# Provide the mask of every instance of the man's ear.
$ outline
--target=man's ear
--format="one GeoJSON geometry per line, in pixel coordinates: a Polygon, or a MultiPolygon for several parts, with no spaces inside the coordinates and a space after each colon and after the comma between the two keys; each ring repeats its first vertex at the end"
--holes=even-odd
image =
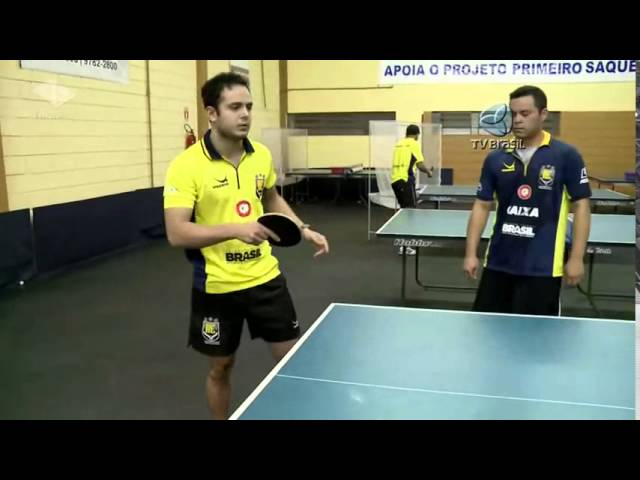
{"type": "Polygon", "coordinates": [[[546,121],[549,112],[548,112],[547,108],[543,108],[540,115],[542,119],[543,122],[546,121]]]}
{"type": "Polygon", "coordinates": [[[207,106],[206,109],[209,122],[213,123],[217,118],[219,114],[216,108],[211,106],[207,106]]]}

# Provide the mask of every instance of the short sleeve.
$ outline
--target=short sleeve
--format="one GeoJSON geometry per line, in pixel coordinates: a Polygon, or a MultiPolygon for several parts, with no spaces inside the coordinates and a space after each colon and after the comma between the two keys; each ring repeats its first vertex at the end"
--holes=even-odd
{"type": "Polygon", "coordinates": [[[476,195],[478,199],[486,201],[491,201],[494,199],[495,185],[495,177],[491,168],[491,153],[485,159],[482,167],[480,179],[477,189],[476,195]]]}
{"type": "Polygon", "coordinates": [[[590,187],[587,170],[581,155],[576,149],[571,148],[562,156],[565,160],[564,165],[565,172],[564,173],[566,187],[570,197],[571,201],[576,201],[582,199],[591,197],[592,193],[590,187]]]}
{"type": "Polygon", "coordinates": [[[422,152],[420,146],[417,141],[413,144],[412,149],[412,154],[416,159],[416,163],[424,162],[424,157],[422,152]]]}
{"type": "Polygon", "coordinates": [[[176,158],[170,165],[167,171],[163,193],[164,201],[164,208],[193,208],[196,202],[197,196],[197,187],[193,177],[192,169],[188,169],[189,164],[180,158],[176,158]]]}
{"type": "Polygon", "coordinates": [[[269,173],[266,179],[265,186],[268,190],[269,189],[273,188],[276,183],[277,179],[277,174],[276,174],[271,153],[267,148],[266,153],[268,157],[268,163],[269,173]]]}

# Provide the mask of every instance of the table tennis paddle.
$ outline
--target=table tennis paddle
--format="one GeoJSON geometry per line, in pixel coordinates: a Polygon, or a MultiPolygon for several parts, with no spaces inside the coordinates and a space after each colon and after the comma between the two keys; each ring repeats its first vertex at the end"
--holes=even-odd
{"type": "Polygon", "coordinates": [[[289,217],[280,213],[271,212],[264,214],[258,218],[258,222],[271,230],[280,238],[280,243],[271,238],[267,238],[271,245],[282,247],[290,247],[298,244],[301,240],[301,231],[297,224],[289,217]]]}

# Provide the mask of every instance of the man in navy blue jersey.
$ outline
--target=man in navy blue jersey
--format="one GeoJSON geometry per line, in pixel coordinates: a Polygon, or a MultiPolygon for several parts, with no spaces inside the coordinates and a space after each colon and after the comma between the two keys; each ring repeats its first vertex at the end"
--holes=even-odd
{"type": "Polygon", "coordinates": [[[493,204],[497,200],[496,221],[485,256],[484,269],[473,307],[474,311],[539,315],[560,315],[560,294],[562,278],[568,286],[576,286],[584,275],[584,256],[590,229],[590,202],[591,192],[585,164],[579,152],[572,146],[552,138],[542,127],[548,114],[546,96],[540,88],[524,85],[510,94],[510,105],[513,121],[513,134],[521,143],[520,148],[495,150],[488,154],[483,165],[476,199],[468,222],[466,251],[463,269],[468,277],[476,279],[480,263],[477,254],[478,246],[493,204]],[[571,248],[566,259],[565,242],[571,208],[574,216],[571,248]]]}

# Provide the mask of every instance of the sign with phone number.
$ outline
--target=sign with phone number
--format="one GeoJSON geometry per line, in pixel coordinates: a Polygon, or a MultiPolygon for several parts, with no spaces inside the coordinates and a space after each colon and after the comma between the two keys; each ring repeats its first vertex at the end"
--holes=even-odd
{"type": "Polygon", "coordinates": [[[26,69],[37,70],[68,75],[102,80],[126,84],[128,81],[128,60],[20,60],[21,68],[26,69]]]}

